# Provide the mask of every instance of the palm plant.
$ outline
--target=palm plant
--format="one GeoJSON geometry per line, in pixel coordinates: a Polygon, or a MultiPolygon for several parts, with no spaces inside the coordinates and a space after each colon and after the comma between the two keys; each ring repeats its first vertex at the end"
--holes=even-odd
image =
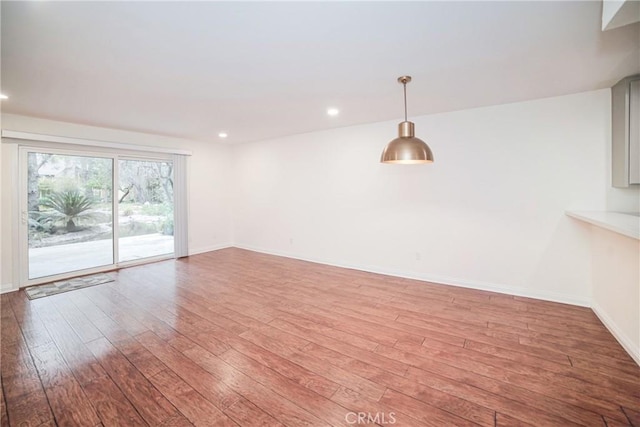
{"type": "Polygon", "coordinates": [[[54,210],[50,215],[56,220],[61,220],[66,222],[66,228],[69,233],[77,230],[75,222],[79,217],[90,215],[90,210],[93,206],[94,202],[93,200],[85,196],[76,190],[67,190],[69,191],[57,192],[51,194],[40,201],[40,206],[54,210]]]}

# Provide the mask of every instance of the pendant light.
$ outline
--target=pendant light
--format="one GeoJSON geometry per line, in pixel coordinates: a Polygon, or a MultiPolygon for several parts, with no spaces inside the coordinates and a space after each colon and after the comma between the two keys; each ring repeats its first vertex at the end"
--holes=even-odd
{"type": "Polygon", "coordinates": [[[398,78],[398,82],[403,84],[404,94],[405,120],[398,125],[398,129],[399,137],[391,141],[385,148],[381,156],[381,163],[400,164],[417,164],[432,163],[434,160],[432,152],[428,145],[420,139],[415,137],[414,127],[414,123],[407,120],[407,109],[406,86],[411,80],[411,76],[402,76],[398,78]]]}

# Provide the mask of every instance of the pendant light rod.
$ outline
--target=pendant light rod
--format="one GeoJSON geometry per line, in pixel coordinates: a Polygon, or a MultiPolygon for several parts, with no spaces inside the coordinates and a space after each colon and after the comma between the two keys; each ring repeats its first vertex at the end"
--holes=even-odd
{"type": "Polygon", "coordinates": [[[398,78],[398,82],[402,84],[403,84],[404,100],[404,122],[408,121],[407,116],[408,118],[407,109],[407,102],[406,87],[407,83],[411,82],[411,77],[409,76],[402,76],[398,78]]]}
{"type": "Polygon", "coordinates": [[[406,87],[406,83],[403,83],[404,95],[404,118],[406,122],[407,120],[407,104],[406,87]]]}

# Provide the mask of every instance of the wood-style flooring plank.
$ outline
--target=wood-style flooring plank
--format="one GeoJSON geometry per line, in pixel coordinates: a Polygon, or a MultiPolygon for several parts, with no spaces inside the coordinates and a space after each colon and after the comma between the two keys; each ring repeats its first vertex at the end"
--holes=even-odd
{"type": "Polygon", "coordinates": [[[384,348],[380,347],[376,350],[386,355],[399,358],[412,365],[407,372],[411,372],[415,368],[437,373],[460,382],[464,382],[498,394],[507,394],[513,398],[530,399],[533,393],[537,393],[536,399],[544,409],[551,410],[556,408],[557,414],[572,414],[570,419],[577,419],[588,425],[598,425],[602,422],[598,411],[620,417],[620,409],[615,410],[605,403],[600,402],[584,397],[579,406],[575,405],[575,397],[581,394],[567,388],[551,387],[543,381],[530,377],[523,376],[504,370],[496,369],[477,363],[469,363],[461,357],[454,360],[449,355],[442,359],[423,353],[419,354],[408,352],[404,352],[394,348],[384,348]]]}
{"type": "Polygon", "coordinates": [[[164,370],[149,378],[154,385],[193,425],[200,426],[213,426],[211,425],[225,427],[238,425],[233,421],[219,409],[200,394],[172,371],[168,370],[164,370]]]}
{"type": "MultiPolygon", "coordinates": [[[[395,390],[442,409],[456,414],[477,424],[485,424],[490,423],[494,416],[494,409],[498,408],[507,410],[525,417],[531,417],[540,411],[530,409],[525,405],[506,399],[482,389],[452,380],[430,372],[428,376],[410,378],[403,376],[399,376],[320,346],[311,345],[303,350],[315,355],[369,379],[390,389],[395,390]]],[[[543,414],[537,418],[545,418],[543,414]]]]}
{"type": "MultiPolygon", "coordinates": [[[[244,397],[275,418],[287,425],[329,425],[276,393],[269,393],[267,388],[252,378],[235,369],[202,347],[195,346],[185,351],[184,356],[196,364],[198,368],[203,369],[214,377],[216,383],[235,395],[244,397]]],[[[157,348],[164,345],[159,338],[149,332],[140,337],[144,345],[157,348]]],[[[165,348],[166,353],[173,353],[174,357],[179,358],[183,355],[176,355],[177,351],[165,348]]],[[[227,404],[225,408],[231,406],[227,404]]]]}
{"type": "Polygon", "coordinates": [[[321,396],[310,390],[292,381],[287,378],[254,360],[245,356],[237,351],[231,349],[220,356],[222,360],[269,389],[278,390],[278,394],[295,403],[299,406],[320,419],[325,420],[333,426],[350,426],[345,420],[345,408],[325,397],[321,396]]]}
{"type": "Polygon", "coordinates": [[[442,426],[435,420],[419,420],[418,417],[408,415],[400,411],[395,407],[386,405],[384,402],[368,399],[354,391],[341,386],[330,399],[349,409],[345,414],[345,420],[353,425],[392,425],[416,427],[430,426],[437,427],[442,426]]]}
{"type": "Polygon", "coordinates": [[[135,408],[118,387],[109,377],[99,377],[89,383],[83,384],[83,389],[86,395],[90,400],[104,426],[109,427],[130,426],[134,427],[147,425],[135,408]]]}
{"type": "MultiPolygon", "coordinates": [[[[607,427],[628,427],[632,425],[627,422],[622,422],[615,420],[613,420],[605,416],[603,416],[603,424],[607,427]]],[[[634,427],[636,426],[631,426],[634,427]]]]}
{"type": "Polygon", "coordinates": [[[50,405],[56,421],[59,425],[72,426],[98,425],[99,419],[91,403],[85,394],[80,384],[73,375],[56,346],[51,343],[39,346],[31,349],[35,365],[43,385],[50,405]]]}
{"type": "MultiPolygon", "coordinates": [[[[30,349],[41,345],[52,343],[52,339],[49,334],[43,326],[40,319],[38,306],[35,304],[25,304],[26,296],[21,293],[13,293],[6,296],[6,300],[9,306],[13,309],[19,330],[26,344],[30,349]]],[[[7,336],[14,336],[8,332],[7,336]]]]}
{"type": "MultiPolygon", "coordinates": [[[[398,411],[408,414],[422,422],[427,423],[435,423],[442,426],[446,425],[457,426],[472,426],[477,425],[454,414],[432,406],[422,401],[415,399],[393,390],[388,389],[379,401],[390,407],[397,408],[398,411]]],[[[483,424],[489,426],[494,423],[483,424]]]]}
{"type": "Polygon", "coordinates": [[[284,424],[289,425],[312,425],[325,426],[330,425],[303,407],[317,407],[308,401],[297,404],[283,396],[287,393],[280,388],[278,393],[269,392],[269,388],[257,381],[251,376],[247,375],[208,352],[201,347],[195,347],[185,352],[188,357],[238,393],[284,424]]]}
{"type": "Polygon", "coordinates": [[[171,347],[150,331],[136,337],[136,339],[156,357],[160,359],[164,364],[188,384],[219,409],[224,410],[235,403],[240,400],[241,396],[225,384],[220,381],[196,363],[177,350],[171,347]]]}
{"type": "Polygon", "coordinates": [[[157,390],[106,338],[101,338],[87,344],[92,352],[100,361],[105,370],[127,398],[134,406],[146,422],[152,425],[160,425],[176,414],[176,408],[165,398],[157,390]]]}
{"type": "Polygon", "coordinates": [[[53,302],[56,307],[62,316],[68,323],[83,343],[86,343],[102,337],[102,334],[86,316],[83,312],[79,311],[69,298],[56,298],[53,302]]]}
{"type": "MultiPolygon", "coordinates": [[[[607,390],[614,396],[623,396],[624,400],[631,399],[636,402],[640,402],[640,389],[638,389],[636,379],[623,377],[612,377],[604,375],[594,375],[590,371],[577,367],[553,363],[537,357],[531,357],[523,353],[511,351],[503,348],[494,347],[471,341],[466,341],[465,348],[472,351],[491,355],[493,358],[484,358],[478,359],[500,368],[504,368],[546,378],[550,381],[561,384],[565,384],[581,390],[585,385],[593,390],[607,390]]],[[[441,348],[444,346],[440,345],[434,347],[441,348]]],[[[597,391],[596,396],[600,397],[597,391]]]]}
{"type": "Polygon", "coordinates": [[[254,332],[251,334],[243,333],[243,337],[253,343],[290,360],[299,365],[340,385],[354,390],[375,400],[378,400],[384,392],[384,387],[380,386],[339,367],[326,363],[322,360],[308,355],[303,352],[284,349],[279,345],[274,345],[270,337],[254,332]]]}
{"type": "MultiPolygon", "coordinates": [[[[38,319],[32,319],[29,325],[34,330],[48,331],[49,335],[54,339],[57,347],[66,361],[75,377],[80,383],[85,394],[90,401],[103,425],[108,426],[135,425],[146,425],[126,398],[109,377],[90,351],[83,345],[79,332],[80,328],[72,329],[65,319],[64,315],[65,311],[75,311],[75,305],[69,305],[67,299],[62,303],[60,298],[52,298],[39,301],[38,319]],[[64,307],[57,312],[54,307],[64,307]]],[[[77,321],[79,317],[73,316],[71,321],[77,321]]],[[[17,294],[17,299],[24,295],[17,294]]],[[[84,328],[85,332],[91,328],[84,328]]],[[[84,321],[88,321],[85,317],[84,321]]]]}
{"type": "MultiPolygon", "coordinates": [[[[453,353],[454,348],[429,348],[408,343],[399,343],[395,348],[420,356],[426,357],[432,360],[437,359],[456,367],[469,370],[472,365],[476,373],[547,395],[551,397],[571,403],[581,402],[588,404],[584,407],[594,409],[596,413],[602,410],[606,411],[615,408],[615,413],[620,416],[619,411],[614,403],[609,403],[596,393],[597,388],[590,383],[542,369],[529,367],[527,365],[505,361],[497,361],[483,354],[471,351],[461,351],[457,353],[453,353]]],[[[624,390],[610,389],[611,399],[617,399],[622,402],[636,403],[637,401],[633,396],[634,391],[630,389],[624,390]]]]}
{"type": "MultiPolygon", "coordinates": [[[[6,400],[4,394],[2,380],[1,375],[0,378],[0,426],[7,426],[9,425],[7,409],[6,400]]],[[[1,364],[1,360],[0,358],[0,362],[1,364]]]]}
{"type": "Polygon", "coordinates": [[[2,343],[0,347],[1,359],[0,369],[2,380],[3,395],[6,400],[6,409],[9,422],[13,425],[37,426],[53,420],[53,414],[45,393],[44,388],[13,312],[10,300],[13,295],[3,294],[1,298],[1,311],[2,343]]]}
{"type": "Polygon", "coordinates": [[[269,351],[244,339],[235,339],[229,342],[232,349],[256,361],[298,384],[320,395],[328,398],[332,396],[339,387],[339,385],[323,376],[316,373],[275,353],[269,351]]]}
{"type": "Polygon", "coordinates": [[[53,298],[49,298],[51,299],[38,301],[37,319],[32,322],[32,326],[36,326],[46,332],[54,341],[43,345],[55,345],[58,349],[68,365],[70,370],[81,385],[94,381],[96,378],[107,375],[100,364],[67,322],[55,308],[53,298]]]}
{"type": "MultiPolygon", "coordinates": [[[[459,397],[487,406],[521,421],[530,422],[542,426],[576,426],[584,424],[575,420],[572,416],[562,411],[556,411],[553,406],[547,407],[545,399],[539,399],[536,395],[522,394],[515,395],[497,388],[488,390],[489,387],[476,383],[470,384],[463,379],[453,380],[451,378],[428,371],[424,371],[416,368],[410,368],[407,378],[418,383],[438,388],[446,389],[459,397]]],[[[383,378],[378,379],[382,382],[387,380],[383,378]]],[[[590,424],[596,422],[591,418],[590,424]]]]}
{"type": "Polygon", "coordinates": [[[495,426],[498,427],[515,427],[528,426],[535,427],[534,425],[501,413],[496,413],[495,426]]]}
{"type": "Polygon", "coordinates": [[[267,413],[262,410],[245,398],[241,398],[236,402],[224,410],[225,414],[235,421],[239,426],[263,426],[284,427],[284,425],[267,413]]]}
{"type": "Polygon", "coordinates": [[[628,421],[634,426],[640,426],[640,411],[636,410],[626,407],[622,406],[621,409],[627,418],[628,421]]]}
{"type": "Polygon", "coordinates": [[[316,344],[329,348],[338,352],[366,362],[370,364],[400,375],[402,375],[407,371],[408,365],[397,360],[387,358],[374,352],[363,351],[362,349],[351,345],[300,327],[288,322],[275,320],[270,323],[280,329],[291,334],[305,337],[310,341],[316,344]]]}

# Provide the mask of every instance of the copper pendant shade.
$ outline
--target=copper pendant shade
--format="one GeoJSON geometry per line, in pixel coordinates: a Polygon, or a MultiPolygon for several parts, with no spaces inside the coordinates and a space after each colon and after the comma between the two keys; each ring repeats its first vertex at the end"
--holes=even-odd
{"type": "Polygon", "coordinates": [[[411,81],[411,76],[403,76],[398,78],[398,82],[403,84],[404,90],[405,120],[398,125],[398,129],[399,137],[391,141],[385,148],[381,156],[381,163],[400,164],[417,164],[432,163],[434,159],[432,152],[428,145],[420,139],[415,137],[414,123],[407,121],[406,84],[411,81]]]}

